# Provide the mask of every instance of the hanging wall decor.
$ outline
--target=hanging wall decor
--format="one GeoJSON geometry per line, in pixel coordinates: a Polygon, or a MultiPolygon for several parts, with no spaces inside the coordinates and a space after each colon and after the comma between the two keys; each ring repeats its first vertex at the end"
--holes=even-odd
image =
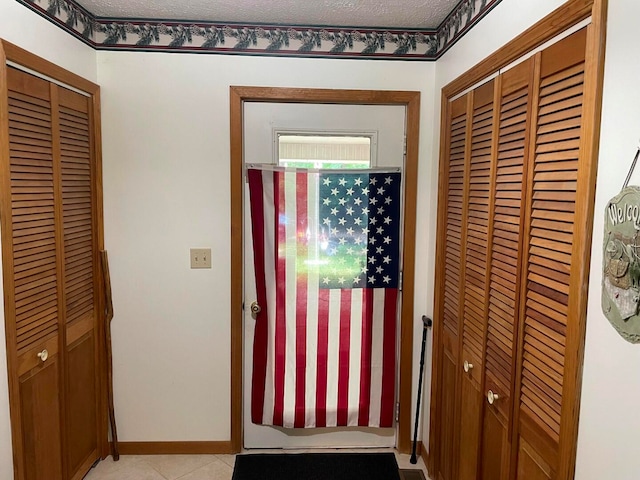
{"type": "Polygon", "coordinates": [[[602,309],[605,315],[613,326],[624,339],[632,343],[640,343],[640,186],[627,186],[638,159],[639,148],[623,187],[622,191],[608,202],[605,212],[605,223],[603,249],[602,309]]]}

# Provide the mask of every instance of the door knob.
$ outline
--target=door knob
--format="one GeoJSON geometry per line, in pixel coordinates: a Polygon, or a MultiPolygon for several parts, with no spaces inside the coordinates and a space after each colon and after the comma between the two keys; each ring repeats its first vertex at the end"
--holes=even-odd
{"type": "Polygon", "coordinates": [[[261,307],[258,303],[257,301],[253,301],[250,306],[250,310],[253,315],[256,315],[260,313],[261,311],[261,307]]]}
{"type": "Polygon", "coordinates": [[[49,354],[47,349],[42,350],[44,351],[38,353],[37,356],[37,357],[41,359],[42,362],[45,362],[48,358],[48,356],[49,354]]]}
{"type": "Polygon", "coordinates": [[[487,394],[487,400],[490,405],[493,405],[495,401],[496,401],[500,398],[498,394],[495,393],[491,390],[489,390],[487,394]]]}
{"type": "Polygon", "coordinates": [[[465,360],[463,364],[463,368],[465,373],[469,373],[474,367],[474,365],[465,360]]]}

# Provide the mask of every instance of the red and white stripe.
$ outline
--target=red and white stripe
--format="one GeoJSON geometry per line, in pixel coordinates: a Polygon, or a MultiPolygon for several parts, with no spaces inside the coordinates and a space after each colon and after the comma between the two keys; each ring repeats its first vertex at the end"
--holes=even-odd
{"type": "Polygon", "coordinates": [[[350,426],[392,427],[394,419],[395,390],[397,289],[321,289],[317,271],[309,268],[307,273],[297,272],[296,257],[316,260],[318,215],[319,174],[267,169],[248,169],[249,178],[257,299],[263,308],[256,321],[253,352],[252,400],[251,413],[253,423],[295,428],[350,426]],[[287,218],[288,222],[280,223],[278,218],[287,218]]]}

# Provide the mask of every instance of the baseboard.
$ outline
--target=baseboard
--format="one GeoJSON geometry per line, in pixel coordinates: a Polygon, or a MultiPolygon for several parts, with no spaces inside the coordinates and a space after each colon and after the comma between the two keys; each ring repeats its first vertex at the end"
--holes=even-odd
{"type": "Polygon", "coordinates": [[[238,453],[233,450],[231,441],[175,441],[171,442],[118,442],[118,450],[121,455],[149,455],[172,454],[227,454],[238,453]]]}
{"type": "Polygon", "coordinates": [[[426,447],[422,441],[418,442],[418,449],[417,449],[419,454],[423,459],[425,463],[426,466],[428,462],[429,454],[427,450],[426,451],[426,447]]]}
{"type": "Polygon", "coordinates": [[[424,462],[425,466],[426,465],[428,472],[430,468],[429,463],[429,453],[426,448],[426,446],[421,442],[420,441],[419,448],[419,453],[424,462]]]}

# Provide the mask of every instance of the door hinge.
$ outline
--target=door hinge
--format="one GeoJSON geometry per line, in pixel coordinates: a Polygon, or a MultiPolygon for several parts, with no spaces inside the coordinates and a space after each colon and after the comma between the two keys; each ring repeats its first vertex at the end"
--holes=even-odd
{"type": "Polygon", "coordinates": [[[399,422],[400,408],[400,403],[398,402],[396,403],[395,416],[395,422],[399,422]]]}
{"type": "Polygon", "coordinates": [[[407,138],[405,134],[403,142],[403,152],[405,156],[407,152],[407,138]]]}

